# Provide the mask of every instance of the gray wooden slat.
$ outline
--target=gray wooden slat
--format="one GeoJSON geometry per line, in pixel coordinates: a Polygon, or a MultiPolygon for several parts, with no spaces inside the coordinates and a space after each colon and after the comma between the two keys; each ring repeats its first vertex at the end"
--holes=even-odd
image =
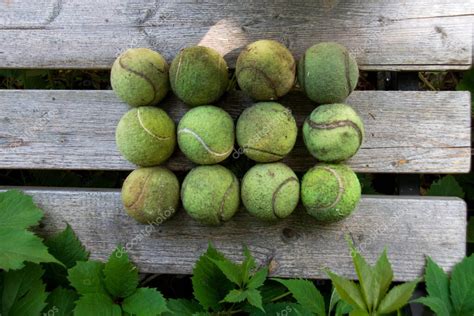
{"type": "Polygon", "coordinates": [[[271,262],[273,276],[312,278],[326,278],[323,268],[328,267],[337,272],[350,277],[355,277],[345,237],[348,233],[371,264],[373,263],[386,246],[392,263],[396,280],[410,280],[422,274],[426,255],[430,256],[448,271],[465,256],[466,228],[466,203],[457,198],[398,197],[384,196],[364,196],[354,214],[341,222],[327,225],[318,224],[300,208],[288,218],[273,224],[261,222],[250,216],[245,210],[241,210],[232,220],[219,227],[206,227],[192,220],[183,210],[179,210],[170,220],[158,226],[140,225],[126,215],[121,204],[119,191],[23,188],[25,192],[34,196],[34,200],[44,209],[45,215],[39,234],[49,235],[63,229],[66,222],[71,225],[94,259],[105,260],[119,243],[124,245],[141,272],[188,274],[198,258],[205,250],[209,241],[233,260],[241,260],[242,246],[247,244],[260,265],[271,262]]]}
{"type": "MultiPolygon", "coordinates": [[[[115,128],[120,118],[127,110],[127,106],[119,101],[112,91],[62,91],[34,90],[2,90],[0,96],[0,168],[35,169],[82,169],[129,170],[135,167],[123,159],[117,151],[114,138],[115,128]]],[[[435,173],[464,173],[470,170],[470,142],[471,138],[470,105],[470,94],[466,92],[437,92],[355,91],[347,101],[361,114],[366,126],[366,138],[360,151],[347,163],[358,172],[435,173]]],[[[296,171],[303,171],[314,165],[315,161],[307,151],[301,138],[301,125],[314,107],[308,99],[299,92],[293,92],[281,100],[282,104],[292,109],[300,128],[297,143],[292,153],[283,160],[296,171]]],[[[251,100],[238,91],[233,91],[218,103],[236,119],[244,108],[252,104],[251,100]]],[[[188,108],[173,96],[169,96],[161,105],[177,123],[188,108]]],[[[173,170],[188,170],[193,166],[177,149],[166,165],[173,170]]]]}
{"type": "Polygon", "coordinates": [[[237,54],[244,45],[257,39],[270,38],[279,40],[286,44],[298,58],[308,46],[320,41],[336,40],[346,45],[355,55],[363,70],[467,69],[472,62],[472,22],[474,15],[474,0],[437,0],[401,1],[382,0],[357,1],[325,0],[271,1],[252,1],[122,0],[97,1],[93,0],[39,0],[35,1],[0,1],[0,36],[3,40],[0,50],[0,67],[16,68],[21,67],[44,68],[109,68],[118,53],[129,47],[151,47],[161,52],[170,61],[178,50],[186,46],[199,44],[214,47],[225,56],[230,66],[234,65],[237,54]]]}

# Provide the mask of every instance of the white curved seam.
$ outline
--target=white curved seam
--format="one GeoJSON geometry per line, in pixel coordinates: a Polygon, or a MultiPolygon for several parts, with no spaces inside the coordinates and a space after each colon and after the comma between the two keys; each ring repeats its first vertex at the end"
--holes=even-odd
{"type": "Polygon", "coordinates": [[[183,128],[178,131],[178,134],[185,133],[191,134],[191,135],[195,137],[197,141],[201,144],[208,153],[218,156],[224,156],[229,155],[233,148],[232,146],[229,150],[225,151],[227,152],[221,153],[217,152],[211,149],[199,135],[192,130],[188,128],[183,128]]]}
{"type": "Polygon", "coordinates": [[[146,132],[151,136],[159,140],[166,140],[170,138],[171,137],[161,137],[152,133],[150,130],[145,127],[141,119],[140,115],[140,111],[141,110],[137,109],[137,117],[140,125],[145,131],[146,132]]]}
{"type": "Polygon", "coordinates": [[[339,203],[342,198],[344,191],[343,183],[341,178],[337,173],[337,172],[329,167],[323,167],[321,168],[331,173],[336,179],[338,183],[338,192],[335,200],[328,206],[317,208],[317,210],[323,211],[328,210],[334,207],[339,203]]]}

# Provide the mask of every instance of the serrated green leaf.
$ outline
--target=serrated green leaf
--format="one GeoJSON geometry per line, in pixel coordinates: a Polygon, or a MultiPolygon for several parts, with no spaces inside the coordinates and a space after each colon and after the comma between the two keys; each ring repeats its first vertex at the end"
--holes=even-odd
{"type": "Polygon", "coordinates": [[[67,269],[71,268],[75,265],[77,261],[87,261],[89,257],[89,252],[86,251],[85,248],[79,240],[72,229],[68,224],[67,227],[61,232],[46,239],[45,244],[48,248],[50,253],[57,259],[64,264],[67,269]]]}
{"type": "Polygon", "coordinates": [[[107,263],[105,265],[103,270],[105,287],[110,294],[114,297],[119,297],[124,298],[133,294],[137,288],[139,282],[138,271],[135,266],[131,263],[127,252],[117,248],[110,256],[107,263]]]}
{"type": "Polygon", "coordinates": [[[242,276],[241,278],[244,284],[247,284],[250,278],[251,271],[254,267],[255,269],[256,264],[255,260],[247,247],[244,247],[244,256],[245,258],[241,266],[241,272],[242,276]]]}
{"type": "Polygon", "coordinates": [[[109,295],[105,289],[103,281],[103,272],[104,264],[98,261],[94,261],[90,261],[82,262],[77,262],[75,266],[68,270],[68,279],[73,287],[77,290],[78,293],[82,295],[87,294],[92,294],[101,293],[107,295],[109,295]]]}
{"type": "Polygon", "coordinates": [[[370,316],[370,315],[367,311],[361,310],[351,310],[349,314],[351,316],[370,316]]]}
{"type": "Polygon", "coordinates": [[[221,271],[227,278],[229,280],[235,284],[239,286],[242,286],[242,274],[241,267],[235,263],[232,262],[226,258],[222,260],[210,259],[221,271]]]}
{"type": "Polygon", "coordinates": [[[211,309],[218,310],[221,308],[219,303],[234,286],[211,260],[211,259],[218,260],[223,260],[226,258],[209,244],[208,250],[199,259],[196,263],[193,272],[192,281],[194,296],[205,310],[211,309]]]}
{"type": "Polygon", "coordinates": [[[259,288],[260,291],[262,296],[263,304],[268,304],[282,299],[291,294],[287,289],[287,288],[280,283],[272,280],[267,279],[263,286],[259,288]]]}
{"type": "Polygon", "coordinates": [[[262,286],[264,283],[268,274],[268,268],[263,268],[259,270],[250,278],[250,279],[247,284],[247,288],[254,289],[256,289],[262,286]]]}
{"type": "Polygon", "coordinates": [[[457,181],[452,175],[448,175],[432,183],[431,187],[428,189],[427,194],[429,196],[453,196],[463,198],[465,194],[462,188],[457,181]]]}
{"type": "Polygon", "coordinates": [[[46,301],[48,304],[42,312],[47,315],[62,316],[72,316],[75,306],[75,301],[78,300],[79,296],[74,290],[66,289],[61,287],[57,287],[50,293],[46,301]]]}
{"type": "Polygon", "coordinates": [[[247,299],[247,300],[251,305],[256,307],[264,311],[264,309],[262,303],[262,297],[259,291],[255,289],[248,289],[247,291],[246,289],[247,299]]]}
{"type": "Polygon", "coordinates": [[[192,315],[195,313],[203,312],[202,308],[197,301],[192,300],[194,301],[183,299],[169,299],[167,305],[167,307],[169,311],[164,313],[163,316],[187,315],[192,315]]]}
{"type": "Polygon", "coordinates": [[[380,302],[387,292],[392,282],[393,278],[393,271],[387,255],[387,251],[385,248],[383,252],[379,257],[374,267],[374,272],[376,275],[379,287],[378,288],[378,295],[376,301],[374,301],[374,306],[377,307],[380,302]]]}
{"type": "Polygon", "coordinates": [[[43,216],[43,212],[34,203],[31,197],[17,190],[12,190],[6,192],[0,193],[0,240],[3,240],[0,244],[0,268],[7,271],[11,269],[19,269],[23,267],[25,261],[37,263],[46,262],[56,262],[61,265],[48,251],[47,247],[43,244],[42,240],[27,229],[31,226],[37,225],[43,216]]]}
{"type": "Polygon", "coordinates": [[[334,287],[333,286],[332,290],[329,303],[328,315],[331,315],[331,313],[338,302],[341,300],[340,297],[334,287]]]}
{"type": "Polygon", "coordinates": [[[425,275],[424,277],[427,291],[430,297],[438,298],[445,303],[449,314],[451,307],[449,289],[449,278],[447,274],[429,257],[427,257],[427,264],[425,270],[425,275]]]}
{"type": "Polygon", "coordinates": [[[247,297],[247,293],[245,290],[237,289],[233,289],[226,295],[222,301],[223,302],[236,303],[244,301],[247,297]]]}
{"type": "Polygon", "coordinates": [[[351,305],[350,305],[346,302],[342,300],[339,300],[336,305],[335,316],[341,316],[347,314],[349,314],[353,309],[351,305]]]}
{"type": "Polygon", "coordinates": [[[110,297],[104,294],[98,293],[94,294],[90,293],[81,296],[80,299],[76,302],[76,306],[74,312],[74,316],[91,316],[95,315],[99,316],[122,316],[122,311],[119,305],[115,304],[110,297]]]}
{"type": "Polygon", "coordinates": [[[130,314],[138,316],[153,316],[160,315],[168,310],[166,306],[166,302],[161,293],[155,289],[149,288],[139,288],[130,296],[125,299],[122,304],[122,307],[124,311],[130,314]]]}
{"type": "Polygon", "coordinates": [[[377,277],[378,276],[374,269],[369,265],[361,255],[355,248],[351,240],[349,244],[351,250],[351,254],[353,261],[354,267],[357,275],[358,275],[361,292],[369,312],[371,312],[377,306],[380,288],[380,284],[377,277]]]}
{"type": "Polygon", "coordinates": [[[287,287],[297,302],[308,309],[315,314],[319,315],[324,316],[326,315],[324,298],[319,291],[314,285],[311,281],[298,279],[273,279],[287,287]]]}
{"type": "Polygon", "coordinates": [[[407,304],[412,295],[414,290],[419,282],[419,280],[415,280],[413,281],[398,285],[392,288],[382,300],[378,308],[377,312],[381,314],[385,314],[390,313],[396,311],[402,307],[407,304]]]}
{"type": "Polygon", "coordinates": [[[460,263],[456,264],[452,271],[451,276],[451,281],[450,285],[451,293],[451,298],[453,305],[455,311],[459,314],[465,314],[474,313],[474,254],[469,257],[465,257],[460,263]]]}
{"type": "Polygon", "coordinates": [[[1,301],[1,315],[39,315],[46,305],[46,299],[48,295],[45,291],[45,286],[42,281],[41,278],[44,272],[42,268],[36,264],[28,263],[20,270],[2,272],[1,279],[3,286],[1,301]]]}
{"type": "Polygon", "coordinates": [[[283,316],[281,315],[290,316],[312,316],[313,314],[302,306],[300,304],[287,302],[282,302],[278,303],[271,303],[264,305],[265,313],[261,310],[256,308],[252,308],[249,312],[250,316],[262,316],[266,315],[273,316],[283,316]]]}
{"type": "Polygon", "coordinates": [[[355,283],[350,280],[346,279],[335,274],[330,271],[326,271],[331,280],[333,285],[336,289],[340,297],[348,303],[354,307],[354,309],[366,310],[367,309],[359,287],[355,283]]]}
{"type": "Polygon", "coordinates": [[[412,301],[414,303],[420,303],[430,308],[436,315],[441,316],[450,316],[450,313],[446,304],[443,300],[438,297],[434,297],[431,296],[427,297],[422,297],[412,301]]]}

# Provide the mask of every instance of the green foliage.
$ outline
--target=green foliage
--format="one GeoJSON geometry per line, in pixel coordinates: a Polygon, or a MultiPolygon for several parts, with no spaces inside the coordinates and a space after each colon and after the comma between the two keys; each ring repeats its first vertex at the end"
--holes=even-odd
{"type": "Polygon", "coordinates": [[[450,280],[446,273],[428,256],[425,271],[425,279],[428,296],[413,301],[423,304],[428,307],[436,314],[441,316],[445,316],[453,315],[457,316],[474,314],[474,255],[465,258],[453,268],[450,280]]]}
{"type": "Polygon", "coordinates": [[[315,287],[313,283],[307,280],[300,280],[296,279],[292,280],[274,279],[282,284],[287,287],[297,302],[303,306],[312,313],[316,315],[325,316],[326,312],[324,299],[319,290],[315,287]]]}
{"type": "Polygon", "coordinates": [[[370,195],[379,194],[375,189],[373,186],[373,176],[370,174],[357,174],[357,176],[361,185],[362,194],[366,195],[370,195]]]}
{"type": "Polygon", "coordinates": [[[465,194],[462,188],[457,181],[451,174],[442,178],[437,181],[433,182],[427,193],[428,196],[453,196],[463,198],[465,194]]]}
{"type": "Polygon", "coordinates": [[[46,301],[48,304],[43,311],[46,315],[54,314],[54,316],[63,316],[72,315],[75,307],[75,302],[80,296],[74,291],[70,289],[66,289],[61,287],[58,287],[52,291],[49,295],[46,301]]]}

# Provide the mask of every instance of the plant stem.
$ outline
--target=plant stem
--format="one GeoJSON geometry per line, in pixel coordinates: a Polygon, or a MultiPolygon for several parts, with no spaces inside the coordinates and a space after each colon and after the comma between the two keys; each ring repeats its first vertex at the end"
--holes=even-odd
{"type": "Polygon", "coordinates": [[[274,302],[287,296],[291,294],[291,292],[287,291],[289,292],[287,292],[276,297],[272,299],[271,298],[271,302],[274,302]]]}

